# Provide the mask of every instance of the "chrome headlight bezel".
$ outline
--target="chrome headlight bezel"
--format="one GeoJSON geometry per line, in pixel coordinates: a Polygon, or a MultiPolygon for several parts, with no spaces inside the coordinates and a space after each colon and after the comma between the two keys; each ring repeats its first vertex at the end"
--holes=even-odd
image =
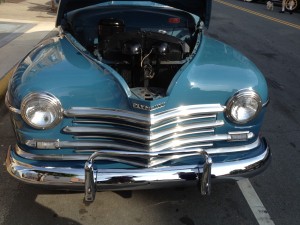
{"type": "Polygon", "coordinates": [[[245,124],[251,121],[255,118],[257,117],[257,116],[260,112],[262,108],[262,101],[260,97],[255,91],[251,90],[243,90],[238,92],[227,102],[226,107],[226,115],[229,120],[234,123],[239,124],[245,124]],[[234,116],[232,111],[234,106],[235,107],[238,104],[242,102],[245,103],[249,103],[249,99],[251,101],[255,101],[257,105],[257,106],[254,113],[252,115],[245,119],[239,119],[235,116],[234,116]]]}
{"type": "Polygon", "coordinates": [[[21,104],[21,115],[24,121],[30,126],[34,128],[42,130],[49,129],[54,127],[62,120],[63,116],[63,109],[61,104],[59,100],[53,95],[49,93],[31,93],[27,95],[26,95],[21,104]],[[36,112],[40,111],[37,109],[40,109],[41,115],[44,111],[44,115],[47,112],[51,114],[51,121],[49,122],[45,120],[43,124],[35,123],[29,115],[30,111],[29,112],[31,106],[31,110],[35,110],[35,112],[36,112]],[[35,107],[40,107],[38,108],[33,108],[35,107]],[[46,108],[47,110],[44,109],[46,108]]]}

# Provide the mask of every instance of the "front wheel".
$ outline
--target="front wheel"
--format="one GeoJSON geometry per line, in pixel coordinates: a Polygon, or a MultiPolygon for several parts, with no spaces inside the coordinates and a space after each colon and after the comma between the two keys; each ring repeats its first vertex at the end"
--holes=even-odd
{"type": "Polygon", "coordinates": [[[299,1],[300,0],[284,0],[286,1],[285,8],[289,11],[295,11],[293,10],[297,9],[299,1]]]}

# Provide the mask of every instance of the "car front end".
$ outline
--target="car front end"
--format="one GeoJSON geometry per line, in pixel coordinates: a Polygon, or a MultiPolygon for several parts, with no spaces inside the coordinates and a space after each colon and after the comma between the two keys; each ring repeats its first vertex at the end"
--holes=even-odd
{"type": "Polygon", "coordinates": [[[141,1],[124,2],[88,1],[92,5],[85,5],[75,10],[71,0],[62,0],[58,13],[59,36],[43,41],[23,59],[16,68],[10,83],[6,97],[6,104],[11,112],[11,116],[17,139],[17,144],[9,148],[6,161],[6,166],[9,173],[18,179],[28,183],[70,189],[85,188],[85,201],[94,201],[96,191],[107,190],[127,190],[168,187],[190,184],[199,185],[202,194],[209,194],[211,189],[211,180],[236,180],[253,176],[264,170],[270,161],[271,155],[267,141],[259,134],[268,101],[266,80],[253,63],[228,45],[207,37],[203,33],[204,26],[208,26],[210,11],[210,1],[200,1],[200,11],[181,6],[177,0],[171,8],[161,5],[164,1],[145,2],[141,1]],[[192,11],[195,15],[182,10],[192,11]],[[209,11],[203,12],[203,8],[209,11]]]}

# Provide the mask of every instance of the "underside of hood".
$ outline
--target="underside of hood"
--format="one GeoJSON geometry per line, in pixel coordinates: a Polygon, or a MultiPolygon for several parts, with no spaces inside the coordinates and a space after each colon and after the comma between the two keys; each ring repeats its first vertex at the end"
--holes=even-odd
{"type": "MultiPolygon", "coordinates": [[[[211,0],[133,0],[132,2],[152,2],[161,4],[166,5],[171,7],[189,12],[198,16],[199,16],[204,23],[206,27],[208,27],[210,18],[211,10],[211,0]]],[[[69,12],[73,10],[93,5],[101,3],[110,2],[112,2],[108,0],[60,0],[60,3],[57,15],[56,23],[56,27],[60,25],[65,13],[69,12]]],[[[124,2],[130,2],[130,1],[123,0],[119,0],[117,1],[124,2]]]]}

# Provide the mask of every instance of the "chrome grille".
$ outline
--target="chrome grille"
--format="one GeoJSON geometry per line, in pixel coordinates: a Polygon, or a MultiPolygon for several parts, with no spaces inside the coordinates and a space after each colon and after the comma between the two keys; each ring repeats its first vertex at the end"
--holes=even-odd
{"type": "Polygon", "coordinates": [[[189,149],[208,147],[213,145],[213,141],[222,140],[225,138],[214,134],[215,128],[223,125],[225,121],[217,120],[217,113],[224,111],[224,107],[218,104],[211,104],[209,105],[197,105],[183,106],[159,113],[141,114],[128,111],[110,109],[88,108],[75,108],[65,111],[65,116],[74,118],[72,126],[68,126],[63,129],[65,133],[73,135],[75,140],[73,144],[77,151],[84,152],[96,151],[100,149],[105,150],[114,150],[127,152],[160,152],[172,150],[181,150],[185,152],[189,149]]]}

